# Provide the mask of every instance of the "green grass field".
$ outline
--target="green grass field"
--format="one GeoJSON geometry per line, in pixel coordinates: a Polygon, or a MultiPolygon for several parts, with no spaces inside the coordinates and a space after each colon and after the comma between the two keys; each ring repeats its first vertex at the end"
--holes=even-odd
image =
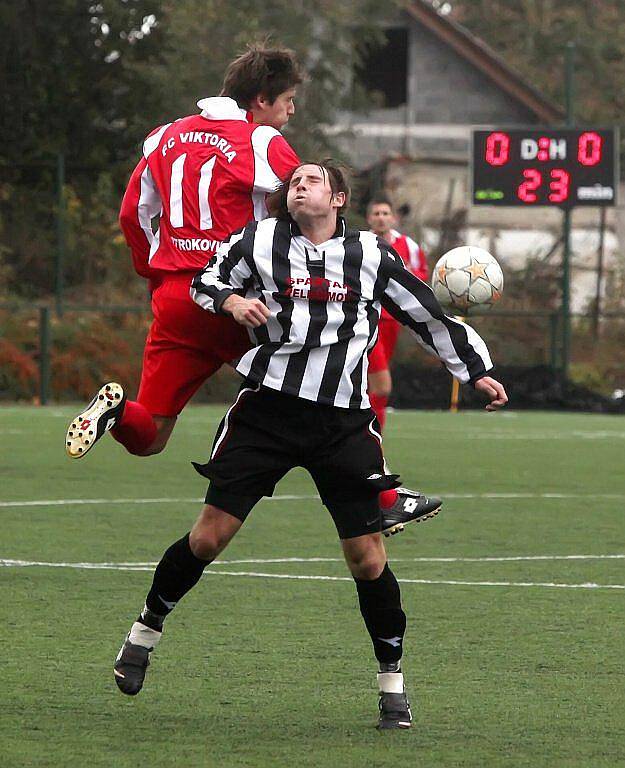
{"type": "Polygon", "coordinates": [[[260,503],[235,541],[170,618],[141,694],[132,700],[117,693],[111,664],[150,584],[152,567],[166,547],[188,530],[200,508],[206,484],[188,462],[206,458],[223,407],[191,407],[183,415],[165,454],[148,459],[131,458],[107,436],[82,462],[70,462],[63,454],[63,437],[72,408],[0,408],[1,541],[3,681],[0,709],[1,767],[15,767],[256,766],[339,767],[477,766],[609,768],[625,765],[625,475],[623,468],[625,421],[616,417],[556,414],[398,413],[390,415],[386,438],[387,458],[406,484],[440,493],[446,500],[440,516],[387,541],[389,557],[400,581],[409,624],[404,665],[416,723],[412,731],[376,732],[375,663],[330,517],[314,496],[314,486],[303,472],[292,472],[277,489],[278,497],[260,503]]]}

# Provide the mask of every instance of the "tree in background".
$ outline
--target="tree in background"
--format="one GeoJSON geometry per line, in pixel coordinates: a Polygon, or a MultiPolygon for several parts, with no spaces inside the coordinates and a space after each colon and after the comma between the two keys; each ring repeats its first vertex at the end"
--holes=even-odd
{"type": "Polygon", "coordinates": [[[590,123],[613,124],[621,121],[625,106],[625,6],[622,0],[602,0],[596,3],[585,0],[520,0],[516,3],[505,0],[452,0],[451,17],[483,39],[549,98],[564,104],[563,52],[568,41],[576,42],[575,91],[575,105],[578,118],[590,123]]]}
{"type": "Polygon", "coordinates": [[[2,169],[0,229],[0,272],[3,268],[10,276],[9,290],[15,295],[44,297],[52,291],[58,208],[57,159],[61,153],[65,157],[67,223],[76,225],[68,230],[68,244],[78,246],[68,251],[66,283],[82,282],[88,273],[101,279],[102,273],[94,267],[110,249],[110,231],[115,221],[119,187],[128,156],[136,147],[135,131],[143,129],[142,114],[156,98],[142,74],[141,63],[159,60],[159,43],[153,31],[158,3],[154,0],[101,1],[65,0],[49,3],[23,1],[0,5],[1,117],[0,165],[2,169]]]}

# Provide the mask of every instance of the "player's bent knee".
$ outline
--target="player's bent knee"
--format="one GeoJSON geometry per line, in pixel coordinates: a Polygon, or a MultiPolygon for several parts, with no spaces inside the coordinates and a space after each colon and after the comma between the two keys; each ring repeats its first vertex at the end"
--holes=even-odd
{"type": "Polygon", "coordinates": [[[221,551],[219,539],[214,530],[201,528],[196,525],[189,534],[189,542],[190,548],[195,557],[204,560],[213,560],[221,551]]]}
{"type": "Polygon", "coordinates": [[[196,557],[205,560],[212,560],[222,551],[240,528],[242,522],[220,509],[209,504],[205,506],[198,519],[190,532],[189,543],[191,550],[196,557]]]}
{"type": "Polygon", "coordinates": [[[379,535],[367,535],[355,538],[343,540],[342,544],[347,565],[352,575],[356,578],[366,580],[377,579],[383,570],[386,563],[386,555],[383,543],[379,535]]]}
{"type": "Polygon", "coordinates": [[[362,580],[374,580],[378,578],[382,572],[386,561],[376,558],[374,559],[369,559],[356,564],[348,564],[351,574],[356,578],[362,580]]]}

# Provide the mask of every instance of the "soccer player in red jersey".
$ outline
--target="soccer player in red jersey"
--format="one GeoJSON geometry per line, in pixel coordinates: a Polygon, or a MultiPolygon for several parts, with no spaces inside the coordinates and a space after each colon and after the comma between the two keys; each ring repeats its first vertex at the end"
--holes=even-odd
{"type": "MultiPolygon", "coordinates": [[[[381,428],[385,426],[386,407],[392,388],[392,380],[389,368],[401,326],[383,307],[378,329],[378,341],[369,356],[368,383],[369,398],[381,428]]],[[[420,246],[409,237],[401,234],[394,229],[398,220],[391,204],[387,199],[377,198],[369,202],[367,209],[367,222],[371,231],[386,241],[399,255],[407,268],[424,282],[428,282],[428,267],[424,253],[420,246]]]]}
{"type": "Polygon", "coordinates": [[[252,47],[231,63],[226,71],[221,96],[199,100],[200,112],[156,128],[144,141],[142,157],[132,174],[121,205],[120,224],[131,251],[136,272],[149,281],[154,319],[146,341],[140,386],[136,401],[127,401],[121,385],[113,383],[104,385],[87,408],[72,421],[66,436],[66,451],[71,458],[81,458],[107,430],[132,454],[144,456],[161,452],[173,431],[177,416],[202,383],[223,365],[241,356],[251,346],[247,332],[230,318],[206,313],[190,299],[191,278],[208,263],[221,243],[234,231],[267,215],[265,199],[300,161],[280,132],[295,112],[294,97],[302,76],[293,52],[287,49],[252,47]]]}

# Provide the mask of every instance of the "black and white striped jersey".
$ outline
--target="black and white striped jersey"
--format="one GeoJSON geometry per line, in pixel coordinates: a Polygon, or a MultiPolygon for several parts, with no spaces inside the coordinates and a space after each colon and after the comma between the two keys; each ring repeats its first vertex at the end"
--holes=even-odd
{"type": "Polygon", "coordinates": [[[491,370],[492,363],[484,341],[471,327],[445,315],[429,287],[406,269],[400,257],[373,233],[348,229],[341,218],[332,239],[314,246],[300,231],[296,223],[272,218],[250,223],[219,248],[215,260],[193,279],[190,296],[202,307],[218,314],[225,299],[233,293],[262,300],[272,313],[266,324],[250,331],[254,346],[238,362],[237,371],[258,384],[298,397],[343,408],[367,408],[367,355],[377,340],[377,327],[382,306],[415,333],[421,345],[439,358],[460,382],[473,382],[491,370]]]}

